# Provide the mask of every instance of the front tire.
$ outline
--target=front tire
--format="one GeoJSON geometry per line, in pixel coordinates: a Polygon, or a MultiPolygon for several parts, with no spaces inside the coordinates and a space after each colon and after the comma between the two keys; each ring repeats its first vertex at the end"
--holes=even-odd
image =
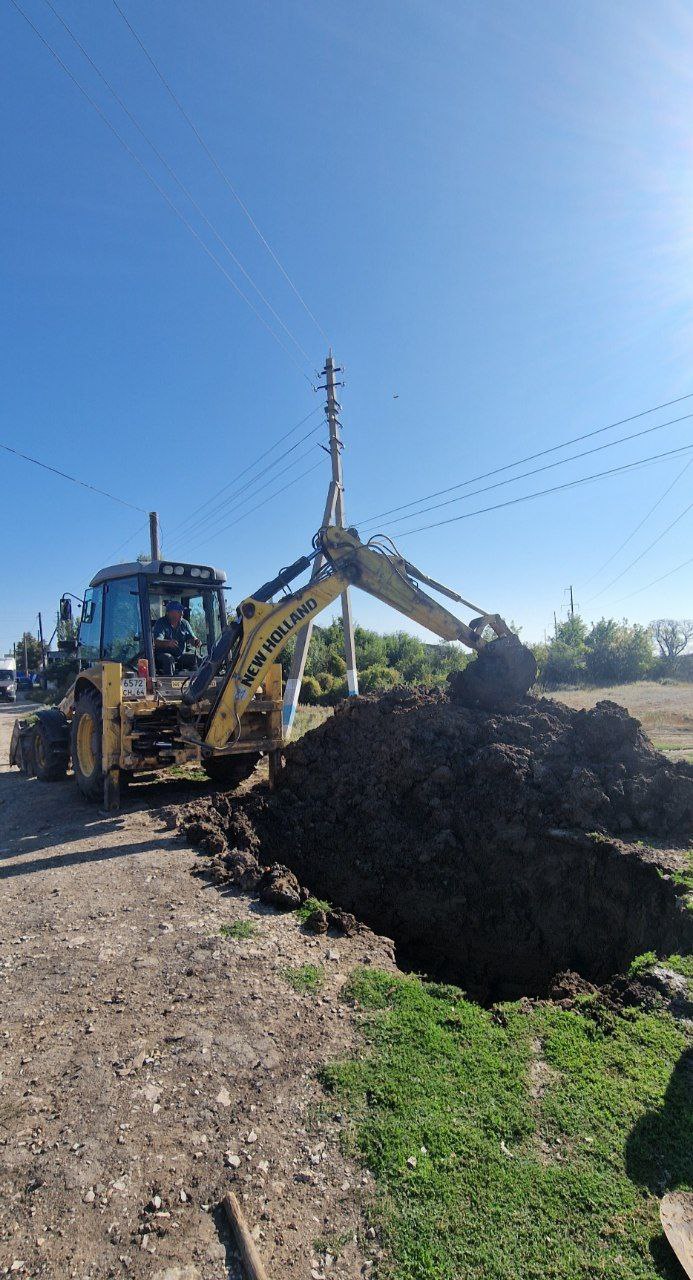
{"type": "Polygon", "coordinates": [[[229,790],[234,789],[251,776],[260,757],[258,753],[250,753],[245,755],[209,757],[202,762],[202,767],[213,782],[229,790]]]}
{"type": "Polygon", "coordinates": [[[80,792],[90,801],[102,801],[104,792],[104,778],[102,766],[102,700],[96,689],[90,689],[80,694],[75,707],[71,727],[71,752],[73,769],[80,792]]]}

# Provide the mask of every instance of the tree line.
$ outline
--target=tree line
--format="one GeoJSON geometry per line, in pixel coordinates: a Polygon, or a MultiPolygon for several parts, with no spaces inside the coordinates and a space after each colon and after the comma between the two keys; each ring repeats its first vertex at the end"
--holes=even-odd
{"type": "MultiPolygon", "coordinates": [[[[553,638],[545,642],[531,645],[538,663],[538,683],[549,689],[568,684],[608,685],[685,675],[682,659],[693,637],[693,620],[658,619],[646,626],[606,618],[589,625],[577,614],[557,624],[553,638]]],[[[360,692],[381,692],[399,685],[445,686],[448,675],[464,668],[474,655],[460,645],[452,643],[428,643],[402,630],[384,634],[356,625],[355,646],[360,692]]],[[[300,701],[310,705],[333,705],[348,694],[341,618],[325,626],[315,626],[308,652],[300,701]]],[[[69,656],[50,665],[50,677],[63,692],[76,672],[76,658],[69,656]]],[[[26,638],[30,669],[40,668],[41,656],[39,640],[27,631],[16,644],[18,667],[22,665],[26,638]]],[[[284,678],[287,679],[296,642],[291,640],[281,656],[284,678]]]]}

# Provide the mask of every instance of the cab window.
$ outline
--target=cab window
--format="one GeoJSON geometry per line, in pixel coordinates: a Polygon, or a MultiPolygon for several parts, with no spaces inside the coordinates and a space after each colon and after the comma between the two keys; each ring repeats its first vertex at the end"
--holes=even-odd
{"type": "MultiPolygon", "coordinates": [[[[183,616],[189,623],[196,637],[201,641],[203,653],[209,654],[220,636],[222,627],[221,618],[220,598],[218,588],[207,587],[200,590],[178,585],[175,597],[183,605],[183,616]]],[[[173,598],[170,581],[166,583],[152,582],[149,586],[150,610],[151,625],[166,615],[166,600],[173,598]]]]}
{"type": "Polygon", "coordinates": [[[140,619],[140,600],[137,577],[114,580],[106,585],[104,604],[103,646],[102,651],[104,660],[118,662],[126,666],[136,662],[142,650],[142,643],[140,619]]]}
{"type": "Polygon", "coordinates": [[[80,661],[88,665],[99,660],[100,652],[102,612],[103,586],[97,586],[86,591],[83,605],[78,637],[80,661]]]}

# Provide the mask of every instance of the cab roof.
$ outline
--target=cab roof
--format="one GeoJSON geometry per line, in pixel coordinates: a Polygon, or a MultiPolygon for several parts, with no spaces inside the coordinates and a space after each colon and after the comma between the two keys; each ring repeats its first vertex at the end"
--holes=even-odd
{"type": "Polygon", "coordinates": [[[97,572],[89,583],[90,588],[106,582],[117,579],[130,577],[141,574],[149,578],[160,578],[171,581],[171,585],[183,583],[187,585],[223,585],[226,581],[225,571],[206,565],[197,565],[175,559],[166,558],[158,560],[127,562],[103,568],[97,572]],[[198,573],[192,574],[194,569],[203,571],[210,576],[203,577],[198,573]],[[184,568],[184,574],[174,572],[179,568],[184,568]]]}

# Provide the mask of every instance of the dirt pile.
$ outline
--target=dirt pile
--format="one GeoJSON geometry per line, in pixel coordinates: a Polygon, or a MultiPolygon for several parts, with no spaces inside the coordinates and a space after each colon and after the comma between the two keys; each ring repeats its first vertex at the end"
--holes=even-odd
{"type": "Polygon", "coordinates": [[[345,703],[329,721],[289,748],[280,787],[273,796],[257,790],[241,800],[220,794],[212,800],[191,838],[214,852],[230,849],[229,876],[248,887],[264,875],[257,863],[287,865],[310,890],[396,940],[400,960],[456,981],[484,999],[546,993],[556,972],[571,969],[591,981],[602,982],[641,952],[687,950],[693,943],[693,913],[686,910],[672,872],[682,865],[683,855],[645,847],[647,837],[680,845],[693,835],[693,766],[671,764],[655,750],[627,711],[608,701],[585,713],[547,699],[526,699],[510,711],[492,713],[458,705],[452,695],[402,689],[345,703]]]}

